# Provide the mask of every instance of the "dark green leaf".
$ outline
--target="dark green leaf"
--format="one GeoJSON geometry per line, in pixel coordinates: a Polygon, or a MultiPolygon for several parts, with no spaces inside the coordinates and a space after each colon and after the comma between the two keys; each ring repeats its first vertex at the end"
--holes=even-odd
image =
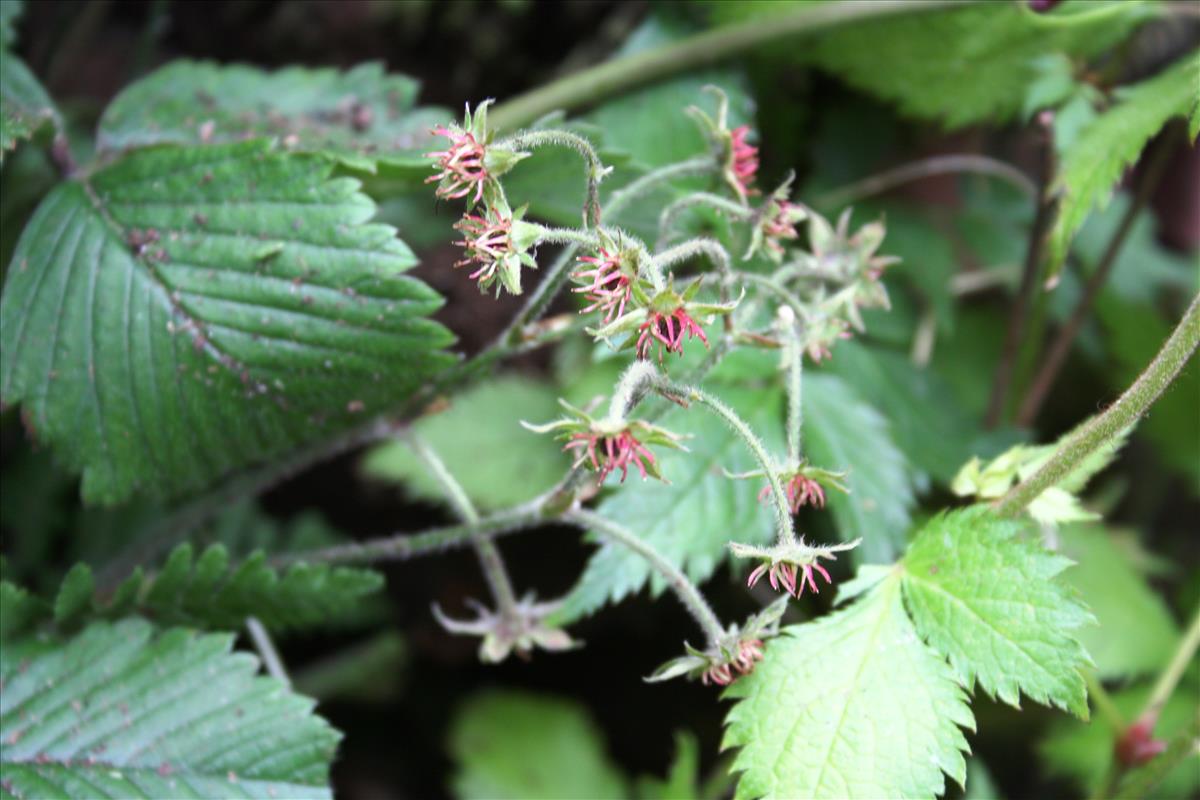
{"type": "Polygon", "coordinates": [[[258,661],[247,654],[231,653],[232,635],[199,635],[179,628],[154,637],[150,624],[132,620],[115,624],[97,623],[61,646],[33,640],[6,644],[0,655],[0,677],[5,689],[0,704],[0,762],[5,796],[84,798],[329,798],[328,771],[340,735],[312,713],[312,701],[291,693],[275,680],[256,676],[258,661]]]}
{"type": "Polygon", "coordinates": [[[302,444],[343,431],[369,415],[394,407],[451,358],[438,350],[451,340],[445,329],[423,317],[441,304],[435,292],[402,274],[415,260],[389,227],[367,224],[374,207],[351,179],[330,179],[331,163],[320,158],[283,155],[261,140],[232,145],[142,150],[85,179],[62,185],[47,197],[22,235],[4,290],[0,334],[4,357],[0,388],[6,403],[23,402],[36,437],[56,447],[63,462],[83,472],[83,496],[90,501],[116,503],[140,489],[157,496],[183,495],[253,462],[278,459],[302,444]]]}
{"type": "Polygon", "coordinates": [[[4,160],[6,153],[15,148],[19,141],[34,137],[47,127],[58,131],[62,126],[61,116],[43,87],[21,59],[9,52],[7,46],[0,46],[0,164],[4,160]]]}

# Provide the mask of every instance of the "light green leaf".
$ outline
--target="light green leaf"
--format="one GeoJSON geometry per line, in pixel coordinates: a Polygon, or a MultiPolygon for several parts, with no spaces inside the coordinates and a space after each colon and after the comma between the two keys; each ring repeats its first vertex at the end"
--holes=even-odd
{"type": "Polygon", "coordinates": [[[156,636],[148,622],[132,621],[96,624],[60,646],[32,640],[7,644],[0,653],[0,671],[5,689],[0,701],[0,759],[6,796],[23,797],[108,798],[200,798],[329,797],[328,770],[340,735],[312,713],[312,701],[291,693],[275,680],[256,676],[258,661],[246,653],[231,653],[231,635],[199,635],[179,628],[156,636]]]}
{"type": "Polygon", "coordinates": [[[619,800],[628,796],[624,779],[605,752],[602,735],[583,708],[570,701],[547,696],[509,691],[494,691],[473,697],[459,712],[451,728],[449,750],[459,767],[453,779],[453,793],[462,800],[619,800]]]}
{"type": "Polygon", "coordinates": [[[433,141],[429,128],[449,120],[452,113],[441,108],[414,108],[419,82],[404,75],[388,75],[380,63],[367,63],[347,71],[296,67],[270,72],[243,65],[221,66],[211,62],[175,61],[123,90],[108,107],[99,122],[98,147],[107,151],[164,143],[191,145],[232,142],[254,137],[277,136],[287,148],[300,152],[315,152],[333,156],[350,166],[373,171],[375,161],[426,169],[429,163],[421,155],[433,141]]]}
{"type": "Polygon", "coordinates": [[[904,598],[917,630],[930,645],[948,658],[963,685],[972,690],[977,679],[986,692],[1016,707],[1021,692],[1038,702],[1058,706],[1086,719],[1088,712],[1085,684],[1081,671],[1091,662],[1074,630],[1095,620],[1061,583],[1053,580],[1072,562],[1024,536],[1022,523],[998,519],[985,507],[974,507],[934,517],[918,534],[904,559],[904,598]]]}
{"type": "Polygon", "coordinates": [[[965,781],[967,743],[959,726],[973,730],[974,722],[963,692],[946,663],[919,639],[902,605],[898,578],[891,578],[847,608],[810,623],[786,628],[781,636],[767,643],[765,658],[751,674],[736,681],[725,695],[738,701],[730,711],[723,746],[741,746],[733,769],[742,772],[736,797],[871,798],[925,798],[943,793],[945,772],[961,784],[965,781]]]}
{"type": "MultiPolygon", "coordinates": [[[[563,412],[553,387],[535,379],[508,376],[489,381],[455,396],[448,410],[421,419],[412,426],[430,445],[480,508],[495,509],[526,502],[552,487],[565,473],[571,462],[552,437],[532,433],[519,425],[522,420],[539,423],[556,418],[563,412]]],[[[418,497],[444,502],[444,489],[404,442],[394,441],[374,447],[365,457],[362,470],[372,478],[401,482],[418,497]]]]}
{"type": "Polygon", "coordinates": [[[831,470],[850,470],[845,482],[850,488],[850,494],[829,491],[828,500],[840,537],[847,542],[862,537],[862,545],[851,553],[853,557],[867,563],[890,563],[901,551],[910,519],[910,510],[914,503],[912,472],[903,452],[895,445],[887,421],[845,381],[836,376],[817,373],[804,376],[803,397],[804,412],[803,439],[805,456],[814,464],[831,470]]]}
{"type": "Polygon", "coordinates": [[[10,52],[6,46],[0,46],[0,163],[2,163],[7,152],[15,148],[19,141],[35,137],[46,127],[56,130],[62,128],[62,120],[59,112],[41,84],[19,57],[10,52]]]}
{"type": "Polygon", "coordinates": [[[1122,678],[1147,674],[1161,669],[1171,657],[1179,637],[1179,630],[1161,596],[1150,588],[1131,562],[1128,552],[1123,552],[1104,526],[1083,524],[1064,527],[1059,533],[1062,553],[1078,564],[1064,574],[1064,580],[1075,588],[1094,614],[1100,625],[1081,628],[1078,637],[1095,662],[1098,676],[1103,679],[1122,678]]]}
{"type": "Polygon", "coordinates": [[[415,258],[389,227],[367,224],[374,207],[350,178],[330,179],[331,163],[320,158],[282,155],[265,141],[250,141],[230,146],[144,149],[82,180],[62,184],[45,199],[23,233],[11,265],[0,308],[0,341],[4,355],[0,388],[5,403],[21,403],[38,440],[53,445],[66,465],[83,472],[84,499],[115,504],[140,489],[154,496],[180,496],[254,462],[277,459],[304,444],[332,435],[396,405],[451,359],[438,350],[452,339],[443,327],[424,318],[442,302],[426,285],[402,275],[415,258]]]}
{"type": "MultiPolygon", "coordinates": [[[[1007,121],[1022,111],[1029,87],[1039,77],[1038,57],[1054,53],[1085,58],[1105,53],[1155,13],[1151,5],[1117,0],[1102,4],[1094,2],[1069,3],[1049,16],[1033,13],[1021,3],[991,2],[946,10],[930,10],[865,20],[824,32],[797,45],[790,42],[769,51],[835,73],[854,87],[895,103],[908,115],[939,120],[951,129],[984,120],[1007,121]]],[[[797,3],[765,2],[716,4],[722,19],[793,11],[797,3]]]]}
{"type": "MultiPolygon", "coordinates": [[[[665,416],[661,424],[670,431],[692,435],[684,442],[690,452],[660,450],[655,454],[668,485],[632,478],[598,506],[597,513],[629,528],[697,583],[705,581],[728,556],[727,543],[733,539],[754,544],[767,544],[772,538],[771,510],[758,501],[759,482],[728,479],[722,470],[735,473],[759,468],[744,443],[713,415],[679,409],[665,416]]],[[[592,557],[583,575],[554,617],[556,625],[588,615],[609,602],[617,602],[649,585],[655,597],[666,588],[664,580],[643,559],[617,543],[606,541],[592,557]]],[[[748,390],[722,386],[720,395],[764,441],[769,451],[783,451],[783,399],[781,391],[748,390]]]]}
{"type": "Polygon", "coordinates": [[[1001,800],[1002,795],[985,763],[979,756],[973,756],[967,760],[967,782],[963,800],[1001,800]]]}
{"type": "MultiPolygon", "coordinates": [[[[1112,727],[1099,715],[1091,723],[1084,723],[1069,719],[1056,720],[1037,749],[1048,773],[1068,778],[1089,797],[1096,796],[1112,764],[1115,742],[1112,727]]],[[[1194,669],[1191,679],[1185,678],[1176,689],[1164,707],[1154,730],[1154,737],[1168,741],[1196,718],[1196,711],[1200,706],[1200,695],[1194,669]]],[[[1174,769],[1146,800],[1174,800],[1193,796],[1200,788],[1200,758],[1193,755],[1174,769]]],[[[1150,695],[1149,685],[1109,692],[1114,705],[1126,720],[1132,720],[1144,707],[1150,695]]]]}
{"type": "Polygon", "coordinates": [[[1117,103],[1084,128],[1064,158],[1051,190],[1059,195],[1058,212],[1048,236],[1048,278],[1054,279],[1064,263],[1073,238],[1092,210],[1107,205],[1124,170],[1136,160],[1148,141],[1173,117],[1191,115],[1198,104],[1197,84],[1200,79],[1200,51],[1196,51],[1157,76],[1120,91],[1117,103]]]}

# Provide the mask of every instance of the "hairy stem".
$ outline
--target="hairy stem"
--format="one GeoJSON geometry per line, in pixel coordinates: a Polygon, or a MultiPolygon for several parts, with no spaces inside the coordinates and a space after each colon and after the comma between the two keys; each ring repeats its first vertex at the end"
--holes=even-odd
{"type": "Polygon", "coordinates": [[[884,192],[903,184],[945,174],[970,173],[990,176],[1003,180],[1027,195],[1037,197],[1038,187],[1020,170],[1005,162],[982,155],[968,154],[952,154],[931,157],[890,169],[820,195],[814,205],[829,208],[839,208],[852,202],[884,192]]]}
{"type": "MultiPolygon", "coordinates": [[[[1131,775],[1128,781],[1119,785],[1115,796],[1121,800],[1140,800],[1152,796],[1152,790],[1183,761],[1189,758],[1195,759],[1200,751],[1200,715],[1193,715],[1191,722],[1171,740],[1165,751],[1152,760],[1141,769],[1131,775]]],[[[1100,799],[1106,797],[1107,793],[1099,795],[1100,799]]]]}
{"type": "MultiPolygon", "coordinates": [[[[456,480],[430,445],[414,431],[408,430],[403,437],[404,441],[427,467],[444,491],[448,501],[462,521],[469,526],[477,527],[481,520],[473,504],[460,483],[456,480]]],[[[483,572],[501,615],[507,619],[512,620],[518,617],[516,595],[496,544],[489,538],[475,532],[471,538],[483,572]]]]}
{"type": "Polygon", "coordinates": [[[739,220],[749,220],[753,214],[751,210],[731,200],[711,193],[702,192],[685,196],[665,207],[659,216],[657,249],[661,249],[669,241],[671,230],[680,215],[689,208],[706,206],[719,212],[729,214],[739,220]]]}
{"type": "Polygon", "coordinates": [[[1030,230],[1020,284],[1009,313],[1008,323],[999,361],[997,365],[990,397],[984,420],[984,427],[990,429],[998,426],[1004,416],[1010,388],[1028,323],[1030,309],[1039,281],[1048,230],[1052,220],[1056,199],[1048,188],[1055,171],[1054,145],[1051,131],[1047,125],[1039,123],[1042,156],[1036,193],[1037,203],[1034,220],[1030,230]]]}
{"type": "Polygon", "coordinates": [[[1134,198],[1108,243],[1099,263],[1087,282],[1083,293],[1049,349],[1020,408],[1016,421],[1018,426],[1027,427],[1033,423],[1058,376],[1079,331],[1088,317],[1095,300],[1110,274],[1125,241],[1138,215],[1160,182],[1173,146],[1174,136],[1169,136],[1160,141],[1154,151],[1139,182],[1134,198]]]}
{"type": "Polygon", "coordinates": [[[1057,484],[1095,450],[1144,415],[1185,365],[1200,343],[1200,295],[1196,295],[1183,318],[1146,369],[1116,402],[1101,414],[1090,419],[1068,435],[1050,459],[1039,470],[1017,485],[996,503],[995,511],[1002,516],[1016,516],[1046,489],[1057,484]]]}
{"type": "Polygon", "coordinates": [[[704,32],[665,46],[604,63],[553,82],[501,104],[493,109],[488,118],[497,130],[511,130],[529,124],[550,112],[571,109],[590,104],[633,88],[704,65],[716,63],[775,40],[803,34],[811,34],[838,25],[868,18],[962,5],[954,0],[845,0],[813,6],[803,4],[796,10],[704,32]]]}
{"type": "Polygon", "coordinates": [[[788,452],[793,462],[799,463],[801,459],[802,445],[802,385],[803,349],[793,324],[788,326],[785,348],[785,356],[787,360],[787,395],[788,401],[787,432],[788,452]]]}
{"type": "Polygon", "coordinates": [[[717,398],[696,387],[670,383],[664,380],[658,386],[659,391],[670,399],[698,402],[724,421],[727,425],[747,446],[767,476],[774,502],[778,543],[782,545],[793,545],[796,540],[789,503],[772,461],[763,444],[744,421],[730,408],[717,398]]]}
{"type": "Polygon", "coordinates": [[[594,228],[599,226],[601,210],[599,199],[599,184],[607,171],[591,143],[585,138],[565,130],[535,130],[518,133],[503,141],[502,146],[518,150],[530,149],[547,145],[571,148],[580,154],[585,162],[587,190],[583,216],[584,225],[594,228]]]}
{"type": "Polygon", "coordinates": [[[656,368],[648,361],[634,360],[626,370],[618,382],[611,399],[608,419],[615,421],[623,421],[632,410],[653,387],[659,376],[656,368]]]}
{"type": "Polygon", "coordinates": [[[795,294],[780,282],[767,276],[749,272],[737,271],[730,276],[732,280],[746,284],[757,286],[771,293],[792,310],[798,320],[802,321],[808,319],[810,313],[799,301],[795,294]]]}
{"type": "Polygon", "coordinates": [[[641,557],[656,571],[666,579],[667,583],[705,634],[710,647],[716,646],[724,634],[724,630],[715,614],[699,590],[682,571],[669,562],[648,543],[626,528],[596,513],[582,509],[577,509],[564,514],[563,520],[595,532],[622,545],[641,557]]]}

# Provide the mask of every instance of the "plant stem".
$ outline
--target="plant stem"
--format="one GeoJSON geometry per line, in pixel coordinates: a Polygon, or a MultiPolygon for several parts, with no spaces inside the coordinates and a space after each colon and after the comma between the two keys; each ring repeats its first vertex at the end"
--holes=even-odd
{"type": "Polygon", "coordinates": [[[955,173],[971,173],[990,176],[1003,180],[1027,195],[1037,198],[1039,187],[1020,170],[1005,162],[982,155],[968,154],[951,154],[931,157],[899,166],[865,178],[840,188],[824,193],[817,198],[815,205],[827,208],[837,208],[858,200],[884,192],[906,183],[940,175],[955,173]]]}
{"type": "Polygon", "coordinates": [[[595,532],[622,545],[642,557],[654,569],[665,578],[668,584],[705,634],[710,647],[716,646],[725,632],[715,614],[698,589],[681,570],[668,561],[648,543],[626,528],[596,513],[581,508],[565,513],[562,520],[595,532]]]}
{"type": "Polygon", "coordinates": [[[247,631],[259,655],[268,674],[280,682],[286,687],[290,687],[291,683],[283,663],[277,651],[267,630],[255,616],[248,616],[245,621],[247,631]]]}
{"type": "Polygon", "coordinates": [[[717,398],[696,387],[670,383],[664,379],[657,388],[669,399],[676,398],[700,403],[724,421],[727,425],[747,446],[761,466],[771,487],[775,507],[778,542],[782,545],[791,545],[796,541],[789,504],[775,467],[762,443],[745,422],[730,408],[717,398]]]}
{"type": "Polygon", "coordinates": [[[608,419],[614,422],[622,422],[653,386],[659,378],[657,370],[650,361],[634,360],[619,379],[610,402],[608,419]]]}
{"type": "Polygon", "coordinates": [[[660,214],[658,226],[658,240],[656,249],[661,249],[669,239],[669,233],[679,215],[690,207],[707,206],[720,212],[729,214],[740,220],[747,220],[754,214],[750,209],[726,198],[711,193],[701,192],[685,196],[667,206],[660,214]]]}
{"type": "Polygon", "coordinates": [[[1048,188],[1055,171],[1055,161],[1052,131],[1046,125],[1039,123],[1042,155],[1036,193],[1037,203],[1034,219],[1030,230],[1020,284],[1009,315],[1007,328],[999,361],[997,365],[990,397],[984,420],[984,428],[992,429],[998,426],[1004,415],[1009,392],[1029,317],[1029,310],[1038,287],[1048,229],[1051,223],[1056,199],[1048,188]]]}
{"type": "Polygon", "coordinates": [[[1200,605],[1194,613],[1188,628],[1169,664],[1162,672],[1153,689],[1150,697],[1139,718],[1151,717],[1156,719],[1178,684],[1200,646],[1200,605]]]}
{"type": "Polygon", "coordinates": [[[803,306],[792,292],[779,282],[769,277],[755,273],[740,271],[736,271],[730,276],[732,280],[738,281],[744,284],[749,283],[762,288],[774,295],[791,309],[802,324],[809,316],[810,312],[803,306]]]}
{"type": "Polygon", "coordinates": [[[594,233],[568,228],[556,228],[543,227],[539,237],[539,242],[590,247],[598,246],[599,241],[594,233]]]}
{"type": "Polygon", "coordinates": [[[713,64],[772,41],[800,34],[809,34],[853,21],[895,14],[963,5],[953,0],[846,0],[813,6],[803,5],[795,10],[707,31],[665,46],[604,63],[561,79],[507,101],[494,108],[488,118],[496,130],[512,130],[528,124],[553,111],[566,110],[593,103],[635,87],[704,65],[713,64]]]}
{"type": "Polygon", "coordinates": [[[1156,147],[1139,182],[1135,195],[1107,246],[1096,269],[1088,279],[1083,293],[1049,349],[1020,408],[1016,421],[1019,427],[1031,426],[1057,378],[1079,331],[1089,314],[1096,298],[1111,272],[1128,234],[1142,209],[1159,183],[1173,147],[1174,136],[1167,136],[1156,147]]]}
{"type": "Polygon", "coordinates": [[[801,460],[803,415],[802,408],[802,386],[803,350],[793,325],[789,325],[785,349],[788,379],[787,388],[788,407],[787,428],[788,452],[793,462],[798,464],[801,460]]]}
{"type": "Polygon", "coordinates": [[[1088,693],[1101,717],[1108,723],[1114,734],[1119,736],[1126,728],[1127,723],[1120,711],[1116,706],[1111,697],[1100,681],[1091,670],[1085,670],[1084,675],[1088,693]]]}
{"type": "Polygon", "coordinates": [[[995,511],[1002,516],[1016,516],[1046,489],[1058,483],[1095,450],[1144,415],[1185,365],[1200,343],[1200,295],[1197,295],[1172,333],[1146,369],[1116,402],[1101,414],[1086,421],[1065,438],[1055,453],[1039,470],[1017,485],[995,504],[995,511]]]}
{"type": "MultiPolygon", "coordinates": [[[[456,480],[430,445],[413,430],[405,431],[403,439],[418,457],[428,468],[443,489],[449,502],[463,522],[469,526],[479,527],[480,518],[473,504],[460,483],[456,480]]],[[[518,617],[516,596],[502,558],[496,545],[491,539],[478,533],[473,533],[471,539],[483,572],[499,611],[504,618],[512,620],[518,617]]]]}
{"type": "Polygon", "coordinates": [[[723,246],[716,239],[704,238],[694,238],[659,253],[651,260],[651,280],[658,289],[662,286],[662,270],[686,261],[697,256],[707,256],[724,279],[721,283],[721,302],[728,302],[728,282],[733,274],[730,256],[723,246]]]}
{"type": "Polygon", "coordinates": [[[586,138],[564,130],[535,130],[518,133],[500,143],[500,146],[516,150],[531,149],[541,146],[550,145],[570,148],[580,154],[585,162],[587,190],[583,216],[584,225],[594,228],[600,225],[599,183],[607,172],[594,148],[586,138]]]}

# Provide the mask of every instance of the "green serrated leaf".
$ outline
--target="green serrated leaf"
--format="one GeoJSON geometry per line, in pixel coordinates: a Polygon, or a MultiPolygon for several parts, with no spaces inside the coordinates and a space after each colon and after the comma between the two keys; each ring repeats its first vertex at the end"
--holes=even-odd
{"type": "MultiPolygon", "coordinates": [[[[1068,719],[1056,720],[1038,747],[1039,756],[1050,774],[1068,778],[1090,797],[1098,795],[1105,776],[1109,774],[1114,754],[1114,733],[1108,722],[1098,716],[1090,724],[1068,719]]],[[[1153,731],[1155,738],[1167,741],[1196,719],[1196,711],[1200,706],[1200,698],[1193,670],[1193,679],[1181,682],[1163,708],[1153,731]]],[[[1199,757],[1193,754],[1170,773],[1147,800],[1172,800],[1194,796],[1200,789],[1199,757]]],[[[1127,720],[1132,720],[1145,706],[1151,691],[1150,686],[1139,686],[1109,693],[1114,707],[1127,720]]]]}
{"type": "Polygon", "coordinates": [[[393,408],[451,358],[438,350],[452,339],[445,329],[424,317],[442,302],[426,285],[401,274],[415,259],[390,227],[367,224],[374,207],[350,178],[330,179],[331,163],[313,156],[287,156],[262,140],[199,148],[162,147],[139,151],[84,179],[63,184],[46,198],[24,231],[8,272],[0,313],[0,343],[4,352],[0,391],[6,403],[23,402],[35,436],[55,447],[64,462],[83,473],[83,496],[91,502],[117,503],[139,490],[158,496],[181,496],[254,462],[278,458],[297,447],[361,423],[364,415],[393,408]],[[267,263],[253,257],[264,239],[286,243],[267,263]]]}
{"type": "MultiPolygon", "coordinates": [[[[1055,53],[1084,58],[1102,54],[1155,14],[1150,4],[1111,0],[1107,2],[1067,2],[1052,15],[1035,14],[1018,3],[984,3],[958,8],[920,11],[861,21],[825,32],[799,46],[787,42],[765,52],[831,71],[853,86],[899,105],[904,114],[938,120],[951,129],[984,120],[1007,121],[1022,111],[1029,88],[1039,77],[1038,57],[1055,53]]],[[[799,4],[775,1],[714,4],[722,21],[793,11],[799,4]]]]}
{"type": "MultiPolygon", "coordinates": [[[[418,420],[413,427],[429,443],[480,509],[497,509],[527,501],[552,487],[564,474],[571,461],[552,438],[532,433],[521,426],[520,421],[545,422],[562,414],[554,388],[545,382],[511,376],[488,381],[455,396],[448,410],[418,420]]],[[[363,470],[370,478],[401,482],[417,497],[444,502],[445,490],[409,446],[398,440],[374,447],[364,457],[363,470]]]]}
{"type": "Polygon", "coordinates": [[[109,798],[266,798],[329,798],[328,770],[340,735],[312,713],[313,702],[292,693],[273,679],[257,677],[258,661],[248,654],[231,653],[232,635],[198,635],[180,628],[155,636],[149,623],[132,620],[115,624],[97,623],[60,646],[31,640],[6,645],[0,655],[0,677],[5,688],[0,703],[0,760],[6,793],[19,797],[109,798]]]}
{"type": "MultiPolygon", "coordinates": [[[[737,473],[759,467],[743,443],[715,416],[678,409],[663,417],[662,426],[670,430],[691,435],[685,442],[689,452],[665,451],[656,453],[662,474],[670,484],[631,479],[599,505],[596,512],[631,529],[697,583],[707,580],[728,555],[727,543],[733,539],[753,544],[768,544],[773,534],[771,511],[756,499],[761,486],[757,482],[729,480],[721,470],[737,473]]],[[[553,617],[556,625],[585,616],[610,602],[618,602],[649,584],[653,595],[659,595],[667,586],[643,559],[617,543],[605,542],[593,556],[578,583],[553,617]]],[[[783,392],[721,387],[720,396],[757,432],[770,451],[779,452],[783,449],[783,392]]]]}
{"type": "Polygon", "coordinates": [[[963,692],[946,663],[921,641],[904,611],[898,578],[892,577],[847,608],[808,624],[787,627],[781,636],[768,643],[764,660],[730,687],[725,696],[738,700],[728,715],[723,746],[741,746],[733,768],[741,773],[736,797],[875,798],[924,798],[943,793],[945,772],[961,784],[965,781],[967,744],[960,727],[974,729],[974,721],[963,692]]]}
{"type": "Polygon", "coordinates": [[[264,136],[278,137],[292,151],[321,153],[336,158],[352,168],[374,170],[375,162],[426,169],[429,163],[422,156],[432,142],[430,128],[452,116],[444,109],[414,107],[420,84],[408,76],[387,74],[380,63],[367,63],[347,71],[293,67],[269,73],[246,65],[220,66],[213,62],[175,61],[125,89],[106,109],[99,123],[98,146],[104,152],[164,143],[187,145],[226,143],[264,136]]]}
{"type": "Polygon", "coordinates": [[[1057,215],[1048,235],[1047,258],[1047,278],[1053,279],[1061,269],[1075,235],[1093,209],[1102,208],[1108,203],[1124,170],[1136,160],[1149,140],[1173,117],[1191,115],[1199,102],[1196,86],[1200,78],[1200,51],[1196,51],[1155,77],[1121,90],[1116,104],[1084,128],[1062,160],[1061,167],[1051,190],[1059,195],[1057,215]]]}
{"type": "Polygon", "coordinates": [[[14,148],[21,140],[33,138],[47,128],[58,131],[62,126],[61,115],[41,84],[20,58],[10,52],[6,46],[0,46],[0,163],[3,163],[6,153],[14,148]]]}
{"type": "Polygon", "coordinates": [[[1064,580],[1074,587],[1100,624],[1079,629],[1078,637],[1095,662],[1097,675],[1102,679],[1124,678],[1148,674],[1162,668],[1171,657],[1179,637],[1179,629],[1161,596],[1153,590],[1131,562],[1128,552],[1121,549],[1110,531],[1101,525],[1078,524],[1062,528],[1059,532],[1061,551],[1078,565],[1065,573],[1064,580]]]}
{"type": "Polygon", "coordinates": [[[887,421],[846,382],[839,377],[823,374],[805,375],[803,398],[803,442],[805,455],[813,463],[827,469],[850,471],[845,481],[851,493],[829,492],[828,501],[840,537],[845,541],[862,538],[862,544],[850,554],[859,563],[890,563],[902,549],[905,534],[911,522],[910,510],[915,502],[912,473],[904,454],[894,443],[887,421]]]}
{"type": "Polygon", "coordinates": [[[24,631],[38,619],[52,612],[45,603],[22,588],[6,580],[0,580],[0,642],[7,642],[24,631]]]}
{"type": "Polygon", "coordinates": [[[84,564],[76,564],[65,576],[54,602],[54,620],[57,625],[64,626],[72,624],[87,611],[91,604],[94,587],[94,581],[90,568],[84,564]]]}
{"type": "Polygon", "coordinates": [[[606,754],[602,736],[584,709],[569,701],[541,695],[506,691],[495,691],[473,697],[458,713],[449,736],[449,750],[459,767],[452,783],[455,796],[463,800],[486,798],[490,800],[617,800],[628,796],[623,777],[606,754]]]}
{"type": "Polygon", "coordinates": [[[1085,683],[1080,671],[1091,663],[1074,630],[1094,620],[1087,610],[1056,578],[1071,562],[1024,535],[1022,523],[998,519],[985,507],[974,507],[934,517],[917,535],[904,559],[904,598],[918,632],[935,649],[947,657],[964,686],[972,689],[977,678],[985,691],[1016,707],[1022,692],[1039,703],[1056,705],[1086,719],[1088,712],[1085,683]]]}

